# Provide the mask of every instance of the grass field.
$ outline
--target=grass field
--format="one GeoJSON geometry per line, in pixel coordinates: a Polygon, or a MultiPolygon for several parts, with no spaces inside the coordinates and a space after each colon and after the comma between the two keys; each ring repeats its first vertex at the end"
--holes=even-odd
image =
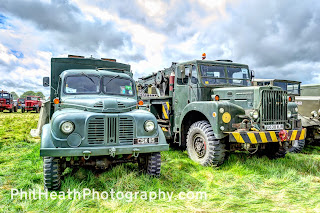
{"type": "Polygon", "coordinates": [[[167,199],[157,199],[153,201],[146,201],[140,198],[131,202],[125,200],[95,200],[91,199],[39,200],[28,200],[17,197],[11,198],[11,189],[14,188],[26,191],[30,189],[43,189],[43,181],[42,160],[39,155],[40,138],[30,138],[29,133],[31,128],[35,128],[37,124],[38,114],[32,113],[0,113],[0,211],[55,212],[67,212],[71,211],[80,212],[196,212],[214,212],[218,211],[229,212],[320,212],[320,147],[306,147],[302,154],[288,154],[284,159],[271,160],[243,154],[232,154],[220,168],[202,167],[189,160],[185,151],[173,150],[162,153],[162,174],[160,178],[152,178],[138,172],[137,164],[121,164],[103,172],[82,169],[74,170],[69,169],[64,173],[61,190],[66,192],[69,188],[81,191],[85,188],[94,189],[101,192],[111,190],[128,192],[143,191],[149,192],[158,190],[175,193],[173,199],[170,203],[167,199]],[[203,191],[207,193],[207,200],[179,200],[177,194],[181,191],[185,192],[192,191],[203,191]]]}

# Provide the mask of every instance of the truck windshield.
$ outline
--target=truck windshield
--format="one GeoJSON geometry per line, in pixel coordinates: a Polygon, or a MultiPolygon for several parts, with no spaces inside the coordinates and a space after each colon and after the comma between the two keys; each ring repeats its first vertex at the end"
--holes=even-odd
{"type": "Polygon", "coordinates": [[[103,79],[103,92],[106,94],[120,95],[129,96],[133,96],[135,91],[133,81],[132,83],[131,79],[119,77],[120,76],[104,76],[103,79]]]}
{"type": "Polygon", "coordinates": [[[37,101],[39,98],[37,97],[27,97],[27,100],[37,101]]]}
{"type": "Polygon", "coordinates": [[[7,93],[0,93],[0,97],[3,98],[7,99],[8,97],[9,99],[9,94],[7,93]]]}
{"type": "Polygon", "coordinates": [[[69,94],[96,94],[100,93],[100,79],[98,76],[94,75],[77,75],[73,76],[67,76],[65,80],[64,93],[69,94]]]}
{"type": "Polygon", "coordinates": [[[215,84],[230,84],[235,85],[250,86],[250,79],[249,72],[247,68],[237,67],[226,67],[222,66],[206,65],[200,65],[200,67],[202,78],[203,83],[208,85],[215,84]]]}
{"type": "Polygon", "coordinates": [[[288,94],[296,95],[300,95],[300,85],[299,83],[295,83],[279,82],[276,81],[272,84],[275,86],[281,87],[283,89],[281,90],[287,91],[288,94]]]}

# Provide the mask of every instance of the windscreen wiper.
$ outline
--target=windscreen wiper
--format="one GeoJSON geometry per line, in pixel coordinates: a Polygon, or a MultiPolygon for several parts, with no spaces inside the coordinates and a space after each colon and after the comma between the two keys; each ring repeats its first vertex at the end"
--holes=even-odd
{"type": "Polygon", "coordinates": [[[117,75],[113,77],[104,85],[104,86],[108,85],[110,82],[116,78],[120,77],[121,76],[117,75]]]}
{"type": "Polygon", "coordinates": [[[82,72],[81,75],[83,75],[87,77],[89,79],[96,85],[96,84],[92,78],[88,75],[86,73],[82,72]]]}

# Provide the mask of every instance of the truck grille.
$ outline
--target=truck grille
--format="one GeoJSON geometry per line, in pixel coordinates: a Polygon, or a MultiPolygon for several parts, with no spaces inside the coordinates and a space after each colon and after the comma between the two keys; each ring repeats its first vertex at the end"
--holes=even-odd
{"type": "Polygon", "coordinates": [[[269,123],[283,123],[286,119],[287,121],[287,96],[286,91],[277,91],[263,90],[262,93],[262,97],[261,106],[262,104],[261,110],[261,114],[262,122],[269,123]]]}
{"type": "Polygon", "coordinates": [[[105,123],[104,118],[95,117],[95,118],[90,119],[88,123],[88,143],[91,144],[103,144],[104,142],[105,127],[105,123]]]}
{"type": "Polygon", "coordinates": [[[134,130],[133,119],[131,118],[120,118],[119,125],[119,139],[120,143],[133,144],[134,130]]]}
{"type": "Polygon", "coordinates": [[[110,143],[114,143],[116,142],[117,132],[117,117],[108,117],[107,120],[107,142],[110,143]]]}

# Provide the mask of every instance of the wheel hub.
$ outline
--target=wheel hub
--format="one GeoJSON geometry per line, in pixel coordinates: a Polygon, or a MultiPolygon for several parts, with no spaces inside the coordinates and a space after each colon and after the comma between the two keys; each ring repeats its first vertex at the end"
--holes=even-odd
{"type": "Polygon", "coordinates": [[[194,149],[199,158],[201,158],[205,156],[206,152],[206,144],[204,138],[200,135],[198,134],[194,136],[193,141],[194,149]]]}

